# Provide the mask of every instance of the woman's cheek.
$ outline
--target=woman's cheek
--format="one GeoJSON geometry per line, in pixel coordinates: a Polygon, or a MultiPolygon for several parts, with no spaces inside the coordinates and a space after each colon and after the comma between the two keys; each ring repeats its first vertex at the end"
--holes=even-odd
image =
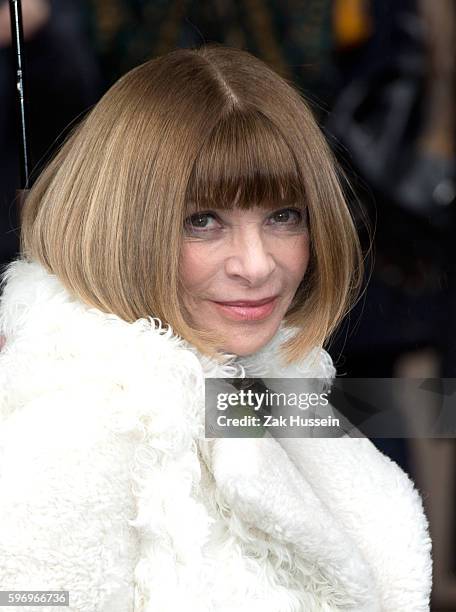
{"type": "Polygon", "coordinates": [[[300,281],[306,272],[308,266],[310,255],[310,251],[309,238],[307,233],[291,238],[290,239],[288,246],[282,245],[280,256],[284,266],[289,270],[290,274],[300,281]]]}
{"type": "Polygon", "coordinates": [[[189,289],[202,283],[204,283],[205,279],[209,278],[217,265],[217,262],[220,257],[220,253],[217,254],[209,245],[202,242],[188,242],[183,245],[181,256],[180,267],[181,279],[185,287],[189,289]]]}

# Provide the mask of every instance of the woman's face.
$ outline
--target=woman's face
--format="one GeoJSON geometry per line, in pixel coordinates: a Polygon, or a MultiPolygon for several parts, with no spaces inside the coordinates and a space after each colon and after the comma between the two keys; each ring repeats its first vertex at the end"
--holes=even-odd
{"type": "Polygon", "coordinates": [[[268,343],[277,331],[284,316],[307,269],[309,257],[309,238],[304,207],[278,208],[273,210],[257,207],[250,210],[229,210],[213,209],[192,214],[191,208],[185,224],[180,266],[181,279],[184,289],[183,300],[194,324],[201,329],[218,333],[223,337],[223,345],[219,348],[226,352],[244,356],[254,353],[268,343]],[[266,300],[267,304],[255,305],[266,300]]]}

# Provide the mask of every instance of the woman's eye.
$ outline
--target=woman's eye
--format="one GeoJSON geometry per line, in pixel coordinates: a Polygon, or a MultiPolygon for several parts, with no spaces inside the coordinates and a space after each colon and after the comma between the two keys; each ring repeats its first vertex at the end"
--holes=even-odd
{"type": "Polygon", "coordinates": [[[305,221],[303,212],[297,209],[287,208],[276,212],[271,215],[270,220],[274,226],[294,227],[303,225],[305,221]]]}
{"type": "Polygon", "coordinates": [[[216,221],[215,215],[208,213],[196,213],[186,218],[184,225],[185,230],[189,233],[202,233],[213,230],[218,229],[219,225],[216,221]]]}

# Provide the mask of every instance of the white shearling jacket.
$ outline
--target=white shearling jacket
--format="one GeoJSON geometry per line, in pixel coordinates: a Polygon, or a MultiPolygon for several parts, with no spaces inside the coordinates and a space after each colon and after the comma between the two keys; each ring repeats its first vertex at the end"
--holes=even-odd
{"type": "MultiPolygon", "coordinates": [[[[276,349],[291,330],[282,327],[267,346],[244,360],[230,355],[222,365],[203,356],[154,318],[130,323],[90,307],[70,295],[57,278],[37,263],[19,259],[6,268],[0,307],[0,333],[7,339],[0,355],[0,590],[69,590],[71,612],[427,612],[431,585],[431,544],[421,499],[410,478],[366,438],[204,439],[204,377],[333,377],[335,372],[328,354],[316,348],[299,364],[285,368],[276,349]]],[[[16,610],[51,610],[55,607],[20,607],[16,610]]]]}

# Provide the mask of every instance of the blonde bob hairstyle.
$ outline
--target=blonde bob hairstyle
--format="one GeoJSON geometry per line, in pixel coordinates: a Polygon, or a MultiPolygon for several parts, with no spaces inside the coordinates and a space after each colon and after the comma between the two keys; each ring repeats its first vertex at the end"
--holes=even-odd
{"type": "Polygon", "coordinates": [[[21,247],[24,258],[38,261],[61,280],[68,290],[88,304],[131,323],[139,318],[157,317],[204,354],[219,359],[221,340],[215,333],[193,327],[182,303],[179,264],[184,222],[190,202],[195,210],[255,206],[276,207],[296,201],[307,206],[311,249],[309,267],[284,319],[286,326],[298,326],[299,332],[281,347],[283,359],[289,364],[302,358],[313,346],[322,346],[348,309],[360,287],[362,260],[356,231],[345,202],[333,157],[306,103],[295,88],[249,52],[212,43],[198,49],[180,49],[140,65],[117,81],[83,120],[33,186],[24,205],[21,222],[21,247]]]}

